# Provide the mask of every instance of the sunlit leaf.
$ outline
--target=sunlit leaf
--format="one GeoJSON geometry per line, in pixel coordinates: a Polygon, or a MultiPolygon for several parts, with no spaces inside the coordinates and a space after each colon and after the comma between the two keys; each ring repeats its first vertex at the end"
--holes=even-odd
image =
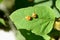
{"type": "Polygon", "coordinates": [[[35,24],[34,28],[32,31],[33,33],[40,34],[46,34],[50,32],[53,27],[55,16],[55,15],[51,8],[49,7],[41,6],[41,8],[37,6],[35,6],[35,12],[39,14],[37,15],[41,18],[38,19],[40,20],[35,23],[38,25],[40,26],[39,27],[35,27],[36,26],[35,24]],[[48,9],[49,9],[49,10],[48,11],[48,9]],[[53,17],[53,15],[54,15],[54,16],[53,17]],[[39,25],[39,24],[40,24],[41,25],[39,25]]]}
{"type": "Polygon", "coordinates": [[[52,1],[48,1],[46,2],[40,3],[35,6],[47,6],[51,7],[52,5],[52,1]]]}
{"type": "Polygon", "coordinates": [[[55,15],[53,11],[50,7],[44,6],[33,6],[35,7],[31,7],[20,9],[14,12],[10,15],[11,20],[12,20],[17,28],[18,29],[22,29],[31,30],[31,32],[36,34],[39,35],[47,34],[48,33],[52,30],[55,19],[55,15]],[[38,15],[38,18],[34,19],[33,17],[32,20],[29,21],[25,19],[27,18],[24,17],[28,16],[32,17],[32,14],[35,13],[38,15]]]}
{"type": "Polygon", "coordinates": [[[55,9],[57,8],[52,9],[54,10],[56,17],[57,18],[59,18],[60,16],[59,12],[55,9]]]}
{"type": "Polygon", "coordinates": [[[60,0],[57,0],[56,3],[57,8],[60,10],[60,0]]]}
{"type": "Polygon", "coordinates": [[[45,0],[34,0],[35,3],[40,2],[45,0]]]}

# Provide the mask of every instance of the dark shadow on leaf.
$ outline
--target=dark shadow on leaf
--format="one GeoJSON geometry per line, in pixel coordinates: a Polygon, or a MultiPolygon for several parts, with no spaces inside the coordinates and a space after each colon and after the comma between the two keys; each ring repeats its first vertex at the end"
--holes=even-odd
{"type": "Polygon", "coordinates": [[[25,40],[44,40],[41,36],[37,35],[36,35],[30,31],[24,29],[20,29],[21,34],[27,39],[25,40]]]}

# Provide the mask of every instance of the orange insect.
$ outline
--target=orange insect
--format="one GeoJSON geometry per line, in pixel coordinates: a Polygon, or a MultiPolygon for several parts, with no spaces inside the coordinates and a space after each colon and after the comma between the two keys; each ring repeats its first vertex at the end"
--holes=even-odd
{"type": "Polygon", "coordinates": [[[24,17],[27,19],[25,20],[29,20],[33,19],[29,16],[24,17]]]}

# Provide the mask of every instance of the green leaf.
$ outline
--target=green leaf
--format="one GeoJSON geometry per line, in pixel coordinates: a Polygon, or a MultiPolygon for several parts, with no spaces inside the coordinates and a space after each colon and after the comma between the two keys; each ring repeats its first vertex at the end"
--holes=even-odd
{"type": "Polygon", "coordinates": [[[42,1],[46,1],[44,0],[34,0],[35,3],[41,2],[42,1]]]}
{"type": "Polygon", "coordinates": [[[50,7],[44,6],[33,6],[35,7],[31,7],[20,9],[14,12],[10,15],[11,20],[12,20],[17,28],[18,29],[22,29],[31,30],[31,32],[36,34],[39,35],[47,34],[48,33],[52,30],[55,19],[55,15],[53,11],[50,7]],[[27,16],[31,16],[31,18],[33,13],[36,13],[38,16],[38,18],[34,19],[34,18],[31,20],[30,21],[26,20],[25,16],[26,17],[27,16]]]}
{"type": "Polygon", "coordinates": [[[4,25],[5,25],[5,21],[1,18],[0,19],[0,23],[4,25]]]}
{"type": "Polygon", "coordinates": [[[47,6],[51,7],[52,5],[52,1],[53,0],[49,1],[37,4],[36,6],[47,6]]]}
{"type": "Polygon", "coordinates": [[[57,0],[56,3],[57,8],[60,10],[60,0],[57,0]]]}
{"type": "Polygon", "coordinates": [[[47,0],[34,0],[35,4],[36,3],[44,1],[49,1],[47,0]]]}
{"type": "Polygon", "coordinates": [[[41,34],[46,34],[50,32],[52,30],[55,18],[55,14],[54,13],[50,7],[43,6],[39,7],[40,6],[35,6],[35,12],[38,13],[39,18],[40,16],[39,21],[36,22],[37,25],[41,27],[38,27],[35,25],[33,30],[31,31],[34,33],[39,34],[43,35],[41,34]],[[42,25],[39,25],[40,24],[42,25]],[[36,27],[35,28],[35,26],[36,26],[36,27]]]}

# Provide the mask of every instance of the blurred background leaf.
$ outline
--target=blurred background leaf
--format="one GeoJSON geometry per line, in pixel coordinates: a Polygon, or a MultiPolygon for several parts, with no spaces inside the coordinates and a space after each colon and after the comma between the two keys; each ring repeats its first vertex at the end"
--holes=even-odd
{"type": "Polygon", "coordinates": [[[57,0],[56,2],[56,6],[60,11],[60,0],[57,0]]]}
{"type": "Polygon", "coordinates": [[[38,35],[36,35],[30,31],[24,29],[20,29],[19,31],[18,29],[16,36],[17,36],[17,40],[44,40],[44,38],[38,35]]]}
{"type": "Polygon", "coordinates": [[[0,0],[0,4],[2,1],[4,0],[0,0]]]}

